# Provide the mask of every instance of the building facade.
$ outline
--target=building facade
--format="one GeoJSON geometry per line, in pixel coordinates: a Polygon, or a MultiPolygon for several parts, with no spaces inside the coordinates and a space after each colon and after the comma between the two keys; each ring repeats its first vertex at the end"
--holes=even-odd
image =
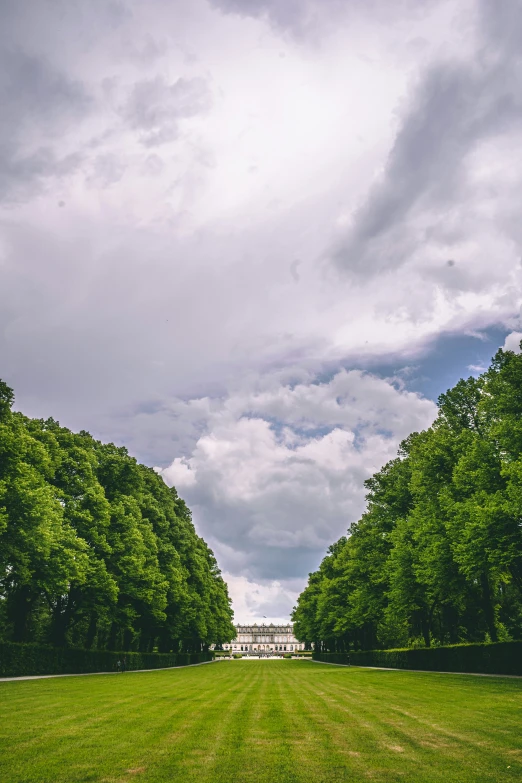
{"type": "Polygon", "coordinates": [[[254,625],[237,624],[236,629],[236,637],[231,643],[222,645],[224,649],[236,652],[276,653],[293,652],[299,650],[304,650],[304,643],[299,642],[294,636],[292,623],[280,625],[268,624],[254,625]]]}

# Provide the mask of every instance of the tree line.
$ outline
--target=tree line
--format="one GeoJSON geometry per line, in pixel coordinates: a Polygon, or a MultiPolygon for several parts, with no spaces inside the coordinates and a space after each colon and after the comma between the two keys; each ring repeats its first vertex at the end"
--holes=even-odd
{"type": "Polygon", "coordinates": [[[428,430],[412,434],[401,443],[398,456],[365,482],[368,506],[360,519],[349,527],[348,533],[330,547],[318,570],[311,574],[293,612],[294,630],[298,638],[314,644],[319,651],[339,652],[398,647],[420,647],[465,642],[522,639],[522,355],[500,349],[482,376],[460,381],[438,400],[438,417],[428,430]]]}
{"type": "Polygon", "coordinates": [[[73,433],[52,419],[34,420],[12,410],[14,392],[0,380],[0,641],[34,641],[92,649],[174,652],[200,652],[213,643],[229,641],[235,636],[229,595],[213,553],[195,531],[189,510],[174,488],[169,488],[154,470],[138,463],[125,449],[97,441],[87,432],[73,433]]]}

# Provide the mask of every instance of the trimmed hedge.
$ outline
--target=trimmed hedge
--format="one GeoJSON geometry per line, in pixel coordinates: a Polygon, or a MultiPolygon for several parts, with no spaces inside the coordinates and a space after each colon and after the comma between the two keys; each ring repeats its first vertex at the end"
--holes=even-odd
{"type": "Polygon", "coordinates": [[[465,644],[431,648],[358,651],[347,653],[313,653],[313,660],[346,665],[451,672],[522,675],[522,641],[475,644],[465,644]]]}
{"type": "Polygon", "coordinates": [[[117,660],[126,659],[126,670],[153,669],[166,668],[204,662],[213,660],[214,656],[212,652],[204,653],[162,653],[117,652],[98,650],[88,650],[76,648],[55,648],[43,645],[0,642],[0,677],[10,677],[55,674],[69,674],[116,671],[117,660]]]}

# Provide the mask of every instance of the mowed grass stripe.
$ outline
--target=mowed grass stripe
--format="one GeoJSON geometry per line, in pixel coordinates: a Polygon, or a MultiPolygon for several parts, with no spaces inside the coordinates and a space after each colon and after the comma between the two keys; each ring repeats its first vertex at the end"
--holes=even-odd
{"type": "Polygon", "coordinates": [[[242,715],[234,713],[234,732],[241,740],[234,753],[221,758],[220,763],[213,768],[212,773],[217,780],[224,780],[237,777],[239,770],[241,781],[247,782],[267,779],[271,776],[276,780],[292,780],[286,744],[284,727],[278,707],[277,684],[273,669],[255,663],[250,667],[250,662],[244,662],[240,671],[236,663],[232,664],[240,678],[246,677],[252,684],[251,702],[248,711],[242,715]]]}
{"type": "MultiPolygon", "coordinates": [[[[38,681],[43,687],[38,695],[38,708],[33,715],[32,703],[37,700],[27,691],[24,699],[14,699],[10,736],[20,737],[20,741],[8,748],[14,769],[13,781],[61,781],[90,780],[112,782],[126,779],[126,770],[132,770],[131,775],[139,774],[171,757],[183,756],[185,747],[198,732],[198,725],[213,719],[217,725],[223,711],[241,695],[242,683],[236,682],[232,687],[218,688],[220,677],[210,680],[213,687],[210,701],[206,686],[208,682],[193,671],[174,670],[166,673],[127,674],[112,678],[103,677],[67,680],[68,687],[61,687],[65,680],[38,681]],[[61,692],[61,701],[53,695],[47,709],[45,705],[47,691],[61,692]],[[23,718],[29,711],[32,719],[26,722],[23,718]],[[182,748],[180,754],[176,752],[178,744],[182,748]],[[10,754],[17,747],[20,752],[10,754]]],[[[19,689],[28,683],[8,683],[0,694],[9,697],[9,689],[19,689]]],[[[0,749],[4,745],[4,730],[0,729],[0,749]]],[[[0,724],[5,728],[2,699],[0,724]]]]}
{"type": "Polygon", "coordinates": [[[511,765],[508,759],[521,756],[520,730],[522,725],[521,687],[515,688],[515,698],[507,681],[500,678],[485,689],[475,687],[476,683],[463,676],[423,675],[412,673],[351,669],[360,687],[353,689],[352,683],[332,672],[333,687],[318,691],[313,686],[313,681],[304,684],[303,691],[308,691],[310,699],[315,695],[324,706],[332,732],[339,722],[333,716],[344,711],[356,736],[354,745],[380,768],[389,769],[395,752],[401,754],[401,773],[410,770],[420,780],[424,780],[418,766],[434,765],[426,779],[431,781],[464,780],[476,780],[480,770],[480,781],[494,780],[511,765]]]}
{"type": "MultiPolygon", "coordinates": [[[[447,770],[443,770],[438,763],[438,754],[432,754],[429,748],[422,748],[416,726],[399,726],[386,709],[386,692],[383,693],[379,704],[368,705],[361,696],[348,691],[341,686],[317,693],[313,688],[308,691],[308,696],[317,698],[317,720],[327,727],[335,747],[344,749],[345,753],[357,760],[360,772],[372,778],[390,780],[403,779],[406,774],[410,780],[423,780],[424,769],[429,768],[429,781],[447,780],[447,770]]],[[[457,781],[460,770],[452,769],[457,781]]]]}
{"type": "MultiPolygon", "coordinates": [[[[336,779],[344,780],[343,771],[347,766],[356,772],[358,780],[373,779],[402,780],[405,773],[413,773],[411,779],[420,779],[418,766],[414,757],[406,755],[400,759],[400,771],[397,771],[397,753],[404,754],[405,748],[399,744],[399,737],[389,726],[380,721],[378,713],[369,711],[359,695],[354,695],[350,689],[340,695],[341,688],[325,688],[323,683],[320,690],[313,687],[300,688],[303,711],[307,710],[310,721],[322,729],[322,767],[327,766],[329,758],[332,769],[337,775],[336,779]]],[[[314,755],[318,757],[321,748],[316,748],[314,755]]]]}
{"type": "MultiPolygon", "coordinates": [[[[366,772],[359,759],[359,753],[351,749],[353,745],[349,736],[352,727],[345,724],[343,715],[326,715],[316,694],[309,695],[308,689],[303,689],[301,672],[294,671],[291,683],[293,700],[291,705],[284,699],[284,704],[292,730],[292,753],[294,767],[300,770],[299,780],[329,781],[346,780],[347,769],[351,774],[363,772],[363,776],[356,775],[355,779],[364,781],[366,772]],[[342,720],[345,733],[339,741],[334,725],[338,720],[342,720]]],[[[279,684],[284,690],[284,682],[279,684]]]]}
{"type": "Polygon", "coordinates": [[[175,780],[219,783],[233,780],[242,783],[317,783],[325,781],[403,781],[407,783],[472,783],[522,779],[522,681],[328,667],[300,661],[223,661],[209,666],[152,673],[20,682],[0,684],[0,778],[3,783],[73,783],[88,781],[103,783],[162,783],[175,780]]]}
{"type": "MultiPolygon", "coordinates": [[[[218,686],[216,695],[200,706],[197,719],[191,722],[182,720],[178,728],[176,736],[170,735],[147,769],[149,773],[147,779],[152,782],[168,780],[178,777],[185,781],[200,780],[202,770],[210,771],[219,767],[222,758],[234,753],[233,748],[242,742],[238,737],[237,726],[242,726],[242,719],[246,720],[254,704],[253,693],[255,681],[231,680],[223,669],[216,676],[216,681],[210,684],[218,686]]],[[[210,695],[205,688],[206,700],[210,695]]]]}

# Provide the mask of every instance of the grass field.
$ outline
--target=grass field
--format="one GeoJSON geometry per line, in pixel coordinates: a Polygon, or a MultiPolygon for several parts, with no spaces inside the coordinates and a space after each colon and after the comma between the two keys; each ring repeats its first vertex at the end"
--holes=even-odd
{"type": "Polygon", "coordinates": [[[0,683],[0,783],[76,783],[80,781],[160,783],[175,781],[181,783],[310,783],[340,781],[400,781],[404,783],[480,783],[487,781],[522,781],[522,680],[345,668],[316,664],[306,661],[225,661],[198,667],[166,671],[0,683]]]}

